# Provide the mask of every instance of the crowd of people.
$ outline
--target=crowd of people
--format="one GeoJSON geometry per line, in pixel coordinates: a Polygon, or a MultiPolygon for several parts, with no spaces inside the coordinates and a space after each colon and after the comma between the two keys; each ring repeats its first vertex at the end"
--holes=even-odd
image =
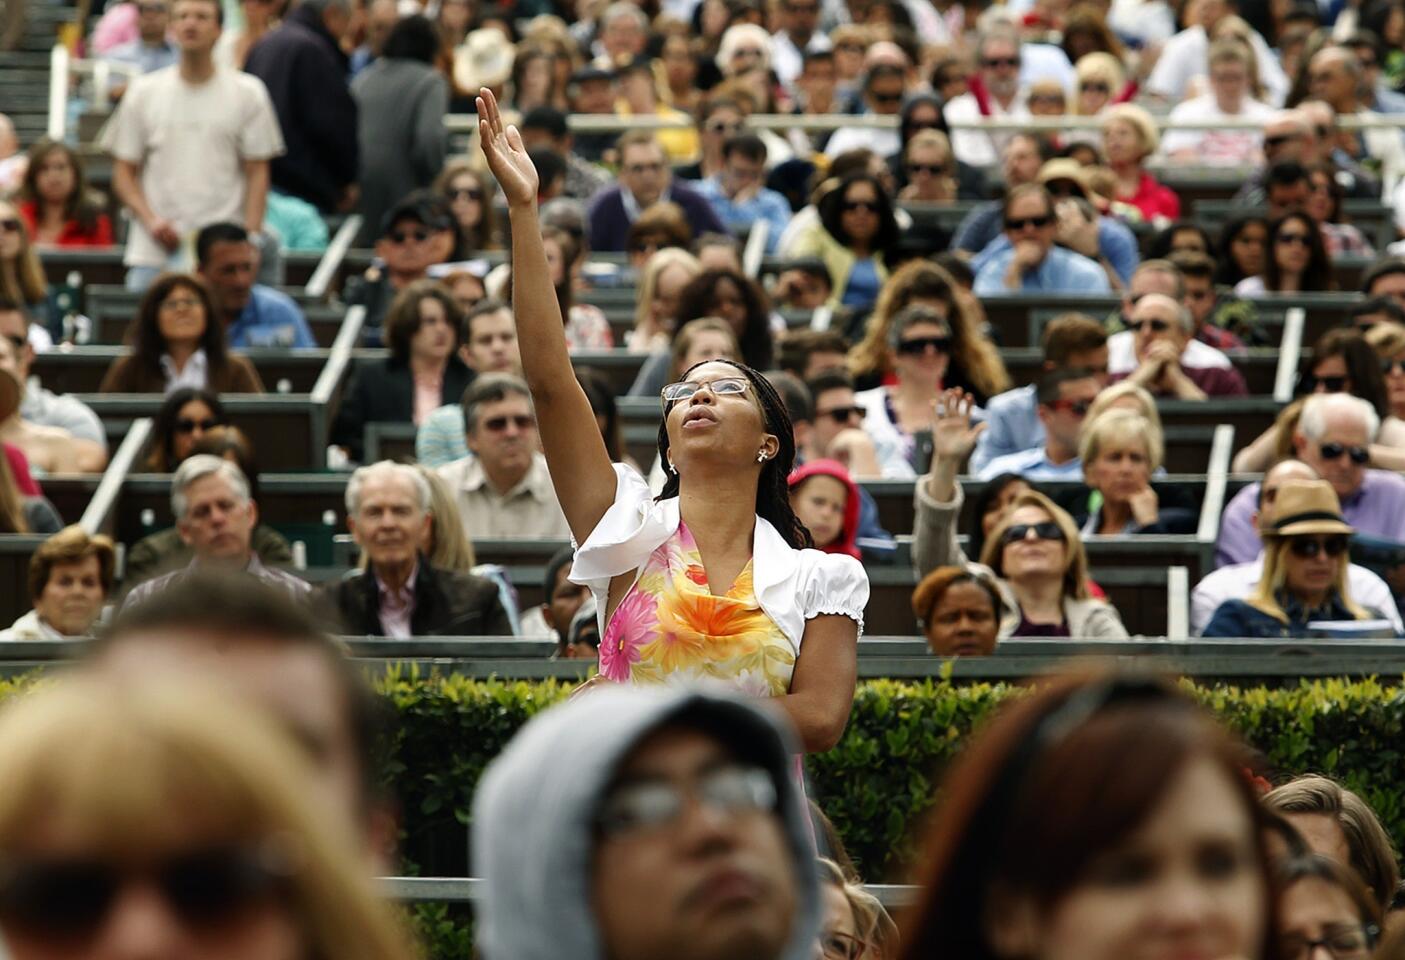
{"type": "Polygon", "coordinates": [[[1120,960],[1133,955],[1289,960],[1405,959],[1398,855],[1363,797],[1328,779],[1273,770],[1167,683],[1101,672],[1038,683],[977,736],[945,777],[912,876],[916,901],[895,918],[871,895],[803,779],[803,758],[838,745],[853,709],[872,568],[910,566],[912,623],[935,658],[996,656],[1007,640],[1125,640],[1136,631],[1095,561],[1107,542],[1215,535],[1189,603],[1190,632],[1208,638],[1405,638],[1405,6],[1398,0],[1236,6],[1231,0],[1017,0],[1001,5],[894,0],[688,0],[491,4],[468,0],[116,0],[98,12],[84,48],[114,81],[82,109],[109,109],[94,149],[46,137],[22,145],[0,115],[0,534],[35,535],[25,611],[0,640],[60,642],[95,636],[75,674],[0,711],[0,937],[20,960],[64,949],[190,956],[216,942],[227,957],[412,957],[417,950],[370,882],[396,865],[395,809],[377,760],[376,702],[334,636],[527,638],[597,667],[572,700],[528,722],[480,780],[471,819],[477,950],[488,960],[574,956],[864,960],[929,957],[1120,960]],[[292,534],[261,515],[259,454],[229,397],[266,392],[257,358],[319,346],[299,292],[281,284],[287,254],[323,250],[342,225],[372,262],[334,290],[359,354],[325,412],[329,465],[342,476],[352,567],[308,572],[292,534]],[[151,397],[150,440],[133,469],[166,478],[171,522],[124,544],[63,516],[43,493],[50,477],[103,472],[125,428],[44,381],[45,361],[92,343],[94,328],[50,251],[120,250],[133,314],[99,391],[151,397]],[[1281,346],[1282,302],[1340,304],[1340,320],[1302,345],[1295,394],[1261,435],[1238,437],[1223,511],[1172,471],[1170,413],[1252,396],[1250,367],[1281,346]],[[475,555],[475,540],[561,546],[531,584],[475,555]],[[1034,372],[986,311],[1013,298],[1029,305],[1034,372]],[[912,528],[887,530],[874,493],[880,480],[911,486],[912,528]],[[622,404],[659,401],[657,446],[626,443],[622,404]],[[377,459],[376,426],[412,427],[414,458],[377,459]],[[1182,186],[1233,176],[1233,198],[1199,209],[1182,186]]]}

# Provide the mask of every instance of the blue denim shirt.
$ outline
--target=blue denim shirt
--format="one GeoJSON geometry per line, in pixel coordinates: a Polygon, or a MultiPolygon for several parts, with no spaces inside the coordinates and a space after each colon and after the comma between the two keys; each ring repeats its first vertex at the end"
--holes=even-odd
{"type": "Polygon", "coordinates": [[[717,178],[713,177],[700,181],[695,185],[696,191],[706,199],[722,222],[731,230],[750,227],[757,220],[767,220],[770,225],[766,246],[766,254],[775,254],[781,234],[789,223],[792,213],[790,205],[780,193],[763,187],[749,201],[739,204],[726,196],[717,178]]]}
{"type": "Polygon", "coordinates": [[[237,320],[227,329],[227,342],[230,347],[238,349],[265,347],[315,348],[317,344],[301,311],[293,300],[284,293],[262,285],[254,285],[249,301],[237,320]]]}
{"type": "Polygon", "coordinates": [[[1249,638],[1308,637],[1308,623],[1320,621],[1348,621],[1357,619],[1346,607],[1335,590],[1322,606],[1306,610],[1296,597],[1286,593],[1278,598],[1281,607],[1289,619],[1286,624],[1249,604],[1247,600],[1235,599],[1225,601],[1214,612],[1202,635],[1206,637],[1235,638],[1249,638]]]}

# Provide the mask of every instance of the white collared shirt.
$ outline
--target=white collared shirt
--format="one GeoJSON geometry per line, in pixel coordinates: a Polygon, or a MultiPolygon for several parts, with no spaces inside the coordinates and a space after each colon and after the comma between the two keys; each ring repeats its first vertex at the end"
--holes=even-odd
{"type": "MultiPolygon", "coordinates": [[[[757,516],[752,551],[754,591],[762,611],[781,629],[798,654],[807,620],[829,614],[847,616],[856,621],[862,635],[863,616],[869,595],[869,581],[862,564],[851,556],[791,548],[769,522],[757,516]]],[[[577,548],[569,580],[589,587],[595,597],[600,635],[605,636],[609,588],[613,577],[639,570],[655,550],[676,532],[682,519],[677,497],[655,502],[645,481],[633,467],[614,463],[617,485],[614,501],[585,542],[577,548]]]]}
{"type": "MultiPolygon", "coordinates": [[[[1107,341],[1109,352],[1109,372],[1114,375],[1130,373],[1138,368],[1135,344],[1135,333],[1128,329],[1111,335],[1107,341]]],[[[1211,368],[1230,369],[1234,365],[1223,352],[1196,339],[1190,339],[1181,355],[1180,361],[1182,368],[1211,368]]]]}
{"type": "Polygon", "coordinates": [[[451,486],[466,531],[471,539],[499,538],[567,539],[570,535],[569,528],[555,493],[544,455],[535,452],[531,466],[521,481],[504,494],[498,494],[489,483],[480,458],[472,454],[438,468],[436,472],[451,486]]]}
{"type": "MultiPolygon", "coordinates": [[[[1220,567],[1203,578],[1194,588],[1191,599],[1190,626],[1192,635],[1199,636],[1209,622],[1217,608],[1228,599],[1247,599],[1262,577],[1264,556],[1261,552],[1253,561],[1220,567]]],[[[1389,587],[1377,574],[1362,566],[1350,564],[1348,568],[1348,589],[1353,600],[1362,606],[1376,610],[1393,624],[1397,635],[1405,634],[1405,628],[1389,587]]]]}
{"type": "Polygon", "coordinates": [[[195,350],[183,368],[177,371],[174,361],[169,354],[163,353],[160,359],[160,364],[166,379],[165,393],[169,394],[180,388],[187,387],[205,389],[208,384],[208,359],[203,348],[195,350]]]}

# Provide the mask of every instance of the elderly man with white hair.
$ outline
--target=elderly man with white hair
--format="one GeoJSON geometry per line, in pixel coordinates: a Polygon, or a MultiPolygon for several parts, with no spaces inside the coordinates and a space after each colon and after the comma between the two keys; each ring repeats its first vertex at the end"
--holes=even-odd
{"type": "Polygon", "coordinates": [[[252,546],[253,532],[258,522],[258,509],[251,497],[248,481],[237,465],[214,455],[198,454],[187,458],[174,473],[171,486],[171,504],[178,534],[195,555],[188,566],[140,584],[132,589],[125,599],[127,604],[139,603],[160,593],[164,588],[198,568],[220,568],[242,572],[289,591],[295,598],[309,593],[309,584],[293,574],[263,565],[252,546]]]}
{"type": "MultiPolygon", "coordinates": [[[[1405,478],[1394,472],[1369,468],[1371,444],[1379,431],[1380,419],[1373,407],[1366,401],[1345,393],[1315,394],[1307,399],[1292,442],[1298,459],[1313,469],[1319,477],[1330,482],[1341,503],[1344,518],[1358,534],[1405,545],[1405,478]]],[[[1217,565],[1251,562],[1261,551],[1261,541],[1254,522],[1259,485],[1254,483],[1240,491],[1224,510],[1216,555],[1217,565]]]]}
{"type": "Polygon", "coordinates": [[[1204,400],[1212,396],[1244,396],[1249,392],[1242,375],[1232,366],[1190,366],[1183,362],[1183,356],[1195,340],[1196,320],[1184,302],[1162,293],[1147,293],[1136,300],[1125,324],[1132,333],[1136,367],[1130,371],[1113,372],[1112,381],[1129,380],[1156,396],[1181,400],[1204,400]]]}
{"type": "Polygon", "coordinates": [[[386,460],[357,469],[349,479],[345,496],[349,530],[367,559],[366,567],[322,588],[319,599],[330,614],[340,618],[343,632],[350,635],[407,638],[421,636],[510,636],[514,632],[494,582],[475,575],[431,567],[428,558],[431,541],[431,491],[427,480],[413,467],[386,460]]]}

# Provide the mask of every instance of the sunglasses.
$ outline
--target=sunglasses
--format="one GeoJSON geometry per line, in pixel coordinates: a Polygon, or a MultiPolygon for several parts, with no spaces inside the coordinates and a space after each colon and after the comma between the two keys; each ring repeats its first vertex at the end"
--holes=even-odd
{"type": "Polygon", "coordinates": [[[1277,238],[1277,243],[1285,245],[1298,245],[1306,248],[1310,247],[1310,243],[1308,235],[1295,233],[1280,234],[1277,238]]]}
{"type": "Polygon", "coordinates": [[[19,233],[22,229],[22,222],[16,218],[7,218],[0,221],[0,231],[19,233]]]}
{"type": "Polygon", "coordinates": [[[1319,445],[1320,456],[1325,460],[1334,461],[1340,458],[1344,453],[1348,455],[1353,464],[1364,465],[1368,463],[1370,458],[1369,449],[1359,446],[1348,446],[1335,442],[1330,442],[1319,445]]]}
{"type": "Polygon", "coordinates": [[[278,897],[289,875],[248,849],[215,847],[174,856],[137,870],[95,859],[61,858],[12,861],[0,866],[0,925],[11,930],[22,930],[34,937],[72,943],[96,936],[125,887],[138,875],[154,887],[179,919],[191,930],[216,930],[240,919],[248,910],[278,897]]]}
{"type": "Polygon", "coordinates": [[[1275,135],[1265,136],[1264,141],[1265,148],[1275,148],[1301,138],[1299,134],[1281,134],[1275,135]]]}
{"type": "Polygon", "coordinates": [[[175,423],[175,429],[178,433],[185,434],[193,433],[197,429],[204,432],[222,425],[218,419],[211,418],[199,420],[187,418],[179,418],[175,423]]]}
{"type": "Polygon", "coordinates": [[[999,57],[995,58],[983,58],[982,65],[988,68],[1011,68],[1018,67],[1021,62],[1019,57],[999,57]]]}
{"type": "Polygon", "coordinates": [[[390,234],[388,238],[391,242],[397,245],[401,245],[411,241],[422,243],[428,240],[432,234],[425,230],[417,230],[415,231],[395,231],[390,234]]]}
{"type": "Polygon", "coordinates": [[[883,93],[875,92],[871,92],[871,96],[874,101],[884,104],[893,104],[901,101],[903,94],[900,92],[887,92],[883,93]]]}
{"type": "Polygon", "coordinates": [[[501,415],[484,420],[481,425],[490,432],[499,433],[505,431],[510,423],[520,431],[525,431],[534,427],[536,422],[534,417],[530,415],[501,415]]]}
{"type": "Polygon", "coordinates": [[[1392,360],[1382,360],[1382,373],[1387,376],[1396,373],[1405,374],[1405,358],[1392,360]]]}
{"type": "Polygon", "coordinates": [[[476,201],[481,201],[483,196],[481,190],[474,188],[465,188],[451,191],[450,195],[452,199],[466,199],[476,201]]]}
{"type": "Polygon", "coordinates": [[[1092,401],[1086,400],[1079,400],[1059,399],[1050,404],[1051,409],[1058,410],[1066,410],[1078,417],[1084,417],[1087,413],[1091,406],[1092,401]]]}
{"type": "Polygon", "coordinates": [[[1348,381],[1347,376],[1327,376],[1313,378],[1313,387],[1322,386],[1329,393],[1335,393],[1344,392],[1348,381]]]}
{"type": "Polygon", "coordinates": [[[1006,218],[1004,223],[1006,230],[1017,231],[1030,227],[1043,228],[1049,226],[1053,221],[1052,215],[1047,214],[1037,216],[1021,218],[1006,218]]]}
{"type": "Polygon", "coordinates": [[[705,383],[690,381],[680,381],[665,386],[661,392],[662,398],[666,404],[689,399],[706,386],[714,396],[728,396],[745,394],[750,382],[744,377],[724,377],[705,383]]]}
{"type": "Polygon", "coordinates": [[[817,413],[817,417],[827,417],[831,419],[837,424],[851,423],[855,418],[861,418],[864,412],[863,408],[858,406],[847,406],[845,407],[838,407],[830,410],[817,413]]]}
{"type": "Polygon", "coordinates": [[[901,340],[897,345],[896,349],[899,354],[910,355],[921,355],[926,353],[929,348],[938,353],[946,354],[950,353],[951,337],[923,337],[901,340]]]}
{"type": "Polygon", "coordinates": [[[1007,528],[1002,538],[1002,543],[1006,545],[1027,539],[1032,531],[1037,539],[1051,541],[1064,541],[1064,533],[1054,521],[1045,521],[1033,524],[1016,524],[1007,528]]]}
{"type": "Polygon", "coordinates": [[[1306,558],[1313,558],[1323,553],[1330,557],[1338,557],[1346,551],[1348,544],[1347,537],[1339,535],[1319,538],[1296,537],[1290,538],[1290,549],[1295,556],[1306,558]]]}
{"type": "Polygon", "coordinates": [[[907,171],[910,175],[920,173],[925,173],[934,176],[938,176],[946,172],[946,167],[939,164],[908,163],[906,166],[907,171]]]}
{"type": "Polygon", "coordinates": [[[847,212],[862,210],[875,214],[879,212],[879,204],[875,201],[871,201],[859,200],[857,201],[845,201],[842,206],[842,209],[847,212]]]}
{"type": "Polygon", "coordinates": [[[1166,321],[1159,319],[1148,319],[1146,320],[1131,320],[1125,321],[1126,328],[1136,334],[1142,333],[1143,328],[1149,328],[1151,332],[1159,334],[1168,332],[1171,328],[1171,324],[1166,321]]]}

